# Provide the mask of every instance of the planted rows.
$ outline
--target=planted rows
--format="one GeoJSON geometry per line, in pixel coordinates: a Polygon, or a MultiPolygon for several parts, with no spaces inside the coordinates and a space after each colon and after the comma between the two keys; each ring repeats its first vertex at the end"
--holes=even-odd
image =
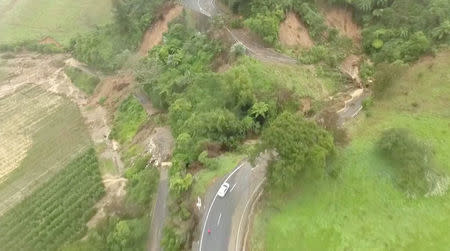
{"type": "Polygon", "coordinates": [[[0,246],[6,250],[55,250],[67,242],[81,238],[86,232],[86,222],[96,213],[93,207],[96,202],[104,193],[104,189],[98,169],[98,164],[94,150],[90,149],[67,165],[64,169],[49,181],[23,201],[0,218],[0,246]]]}

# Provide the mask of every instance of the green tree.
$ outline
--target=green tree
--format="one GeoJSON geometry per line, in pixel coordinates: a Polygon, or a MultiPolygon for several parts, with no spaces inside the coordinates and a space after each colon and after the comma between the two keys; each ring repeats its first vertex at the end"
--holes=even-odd
{"type": "Polygon", "coordinates": [[[302,117],[290,113],[284,112],[273,121],[268,128],[263,131],[262,138],[262,146],[267,149],[274,149],[278,152],[280,159],[269,167],[268,172],[269,181],[278,187],[284,188],[288,188],[294,185],[301,172],[304,168],[308,168],[314,172],[324,170],[330,155],[334,153],[334,148],[333,137],[326,131],[318,127],[315,123],[307,121],[302,117]]]}

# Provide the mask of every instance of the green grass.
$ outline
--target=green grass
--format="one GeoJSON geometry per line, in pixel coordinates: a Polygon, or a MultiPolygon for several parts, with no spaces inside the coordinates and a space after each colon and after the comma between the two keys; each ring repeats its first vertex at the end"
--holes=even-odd
{"type": "Polygon", "coordinates": [[[227,153],[223,155],[216,158],[220,166],[215,170],[203,169],[198,172],[195,176],[195,182],[192,188],[192,195],[194,199],[198,196],[202,196],[206,191],[209,185],[216,179],[223,176],[228,173],[237,166],[237,165],[245,156],[245,155],[233,153],[227,153]]]}
{"type": "Polygon", "coordinates": [[[69,78],[71,79],[72,83],[83,91],[88,94],[92,94],[100,81],[100,79],[96,76],[89,73],[87,73],[77,68],[68,66],[64,70],[64,71],[69,78]]]}
{"type": "Polygon", "coordinates": [[[314,99],[319,100],[327,97],[339,89],[337,82],[333,78],[321,76],[313,66],[299,65],[291,65],[272,63],[263,63],[246,57],[241,60],[241,65],[248,69],[248,70],[254,79],[261,79],[265,81],[282,84],[289,89],[293,90],[301,97],[308,96],[314,99]]]}
{"type": "Polygon", "coordinates": [[[133,138],[136,134],[138,130],[143,123],[147,121],[147,114],[142,106],[138,100],[134,96],[130,95],[127,99],[123,101],[116,112],[111,133],[111,137],[117,140],[121,143],[129,143],[133,138]]]}
{"type": "Polygon", "coordinates": [[[296,191],[292,191],[290,197],[275,192],[267,196],[262,208],[258,212],[253,229],[252,246],[254,250],[447,250],[450,245],[448,234],[450,203],[449,193],[439,197],[429,197],[409,198],[396,184],[394,180],[393,167],[376,153],[375,144],[383,130],[394,127],[404,127],[409,129],[420,138],[433,146],[437,165],[439,170],[450,176],[450,119],[448,107],[450,96],[449,86],[450,52],[439,54],[434,60],[426,60],[410,68],[395,84],[388,92],[389,96],[376,102],[370,109],[370,116],[361,115],[351,126],[351,136],[353,140],[346,148],[340,149],[334,165],[341,168],[341,173],[338,179],[325,178],[315,182],[305,179],[301,180],[296,191]]]}
{"type": "Polygon", "coordinates": [[[94,150],[90,149],[82,154],[67,165],[64,169],[6,214],[0,218],[0,243],[3,249],[8,250],[55,250],[68,241],[75,240],[82,237],[87,231],[86,223],[95,213],[94,205],[97,201],[104,193],[104,189],[98,168],[98,164],[94,150]]]}
{"type": "Polygon", "coordinates": [[[98,25],[107,24],[112,18],[112,0],[101,0],[97,1],[85,0],[74,1],[68,0],[52,1],[54,0],[25,0],[21,1],[11,0],[3,0],[0,4],[0,34],[0,44],[7,43],[11,43],[33,39],[41,39],[47,36],[51,36],[62,44],[67,45],[70,39],[79,33],[83,33],[92,30],[98,25]]]}

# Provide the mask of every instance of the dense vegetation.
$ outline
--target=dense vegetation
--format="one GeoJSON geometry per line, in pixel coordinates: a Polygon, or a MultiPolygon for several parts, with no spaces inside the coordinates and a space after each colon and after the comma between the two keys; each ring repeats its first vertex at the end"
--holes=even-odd
{"type": "Polygon", "coordinates": [[[0,242],[3,250],[55,250],[65,243],[81,238],[87,231],[86,223],[95,213],[94,205],[100,197],[104,194],[104,190],[99,171],[97,159],[94,150],[90,149],[75,159],[48,182],[15,207],[0,218],[0,242]]]}
{"type": "Polygon", "coordinates": [[[114,1],[114,21],[110,24],[99,27],[94,31],[90,33],[81,35],[73,39],[70,43],[70,49],[72,53],[77,59],[103,71],[113,71],[121,67],[125,61],[139,45],[145,31],[155,19],[158,11],[164,0],[154,0],[150,1],[142,0],[127,0],[125,1],[114,1]]]}
{"type": "Polygon", "coordinates": [[[117,140],[121,143],[129,143],[133,138],[137,132],[139,128],[147,119],[147,114],[142,106],[138,100],[133,96],[131,95],[121,103],[115,115],[114,120],[113,127],[110,134],[110,137],[117,140]]]}
{"type": "Polygon", "coordinates": [[[150,213],[151,202],[157,186],[158,180],[158,171],[153,167],[147,164],[149,159],[148,157],[139,157],[126,171],[125,176],[128,180],[126,188],[127,193],[124,203],[118,206],[115,210],[116,216],[106,218],[88,233],[86,240],[80,240],[64,247],[63,251],[89,251],[93,250],[100,251],[123,251],[146,250],[146,239],[148,234],[150,219],[150,213]]]}
{"type": "Polygon", "coordinates": [[[336,155],[330,166],[340,171],[336,178],[311,179],[303,177],[297,181],[295,188],[281,192],[266,192],[253,226],[251,245],[251,250],[344,250],[348,249],[383,250],[447,250],[449,245],[448,230],[450,200],[448,194],[448,181],[450,173],[450,147],[448,140],[450,134],[448,101],[450,92],[450,80],[447,76],[450,65],[450,52],[447,51],[421,61],[397,73],[396,78],[386,77],[391,82],[381,97],[377,98],[369,108],[348,124],[351,141],[346,147],[336,147],[336,155]],[[399,134],[404,136],[392,137],[393,141],[385,139],[382,135],[390,128],[408,128],[408,132],[399,134]],[[383,154],[378,145],[390,142],[400,142],[387,145],[395,151],[383,154]],[[409,172],[419,169],[418,176],[408,180],[403,175],[403,171],[409,172]],[[411,188],[401,186],[403,181],[413,182],[411,188]],[[418,190],[426,181],[426,194],[418,190]],[[420,166],[427,166],[425,180],[420,166]],[[416,160],[419,166],[412,165],[416,160]]]}
{"type": "Polygon", "coordinates": [[[320,128],[312,122],[308,122],[302,117],[288,113],[283,113],[276,118],[262,134],[263,149],[275,149],[279,155],[279,159],[269,166],[268,173],[268,178],[271,183],[277,187],[286,188],[292,188],[297,182],[300,174],[307,169],[312,173],[319,174],[324,174],[327,166],[327,162],[329,158],[334,152],[334,147],[333,138],[330,133],[320,128]]]}
{"type": "Polygon", "coordinates": [[[97,76],[91,74],[83,71],[83,70],[73,67],[67,66],[64,70],[65,74],[70,78],[72,83],[83,91],[88,94],[92,94],[100,80],[97,76]]]}

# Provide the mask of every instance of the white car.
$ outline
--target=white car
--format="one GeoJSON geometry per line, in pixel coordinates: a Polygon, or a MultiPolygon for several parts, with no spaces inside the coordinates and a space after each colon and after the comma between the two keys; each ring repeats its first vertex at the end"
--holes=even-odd
{"type": "Polygon", "coordinates": [[[230,185],[229,184],[225,182],[226,183],[223,183],[219,190],[217,194],[218,196],[223,198],[226,194],[228,190],[230,185]]]}

